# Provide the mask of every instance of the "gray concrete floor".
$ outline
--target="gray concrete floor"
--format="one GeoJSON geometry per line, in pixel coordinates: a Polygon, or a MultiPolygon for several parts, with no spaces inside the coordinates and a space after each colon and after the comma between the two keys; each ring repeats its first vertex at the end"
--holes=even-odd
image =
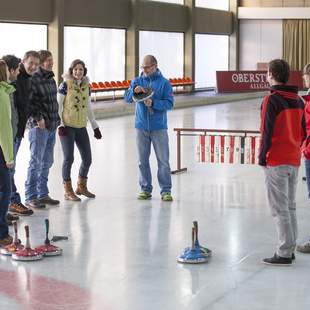
{"type": "MultiPolygon", "coordinates": [[[[63,256],[30,263],[14,262],[3,256],[0,261],[0,309],[54,310],[58,309],[109,310],[172,310],[176,309],[241,310],[271,309],[275,310],[308,309],[310,302],[309,292],[310,282],[310,255],[297,253],[295,263],[290,267],[272,267],[261,264],[261,259],[274,253],[277,234],[266,202],[263,172],[258,166],[236,165],[215,165],[196,163],[197,137],[182,137],[182,149],[183,163],[189,172],[173,176],[173,203],[161,202],[156,177],[156,162],[152,154],[152,162],[154,186],[153,199],[149,201],[138,201],[137,162],[133,124],[133,115],[99,121],[104,138],[100,142],[92,138],[93,162],[89,177],[89,188],[97,194],[96,199],[74,203],[64,201],[61,177],[62,154],[58,138],[55,149],[55,163],[51,170],[49,184],[52,197],[62,199],[59,207],[49,207],[19,221],[20,237],[24,240],[23,225],[30,224],[32,246],[44,242],[44,219],[49,218],[51,226],[50,235],[67,235],[69,240],[55,243],[64,249],[63,256]],[[180,265],[175,260],[183,249],[190,244],[192,220],[198,220],[200,229],[200,242],[213,250],[214,255],[210,262],[200,265],[180,265]]],[[[172,128],[181,127],[258,130],[260,99],[244,101],[177,110],[169,113],[169,131],[171,150],[171,168],[176,168],[176,138],[172,128]]],[[[309,237],[310,202],[306,199],[306,185],[301,179],[302,173],[301,169],[297,197],[300,240],[309,237]]],[[[25,139],[18,155],[17,184],[23,195],[29,155],[27,138],[25,139]]],[[[72,177],[76,181],[80,160],[77,152],[72,177]]]]}

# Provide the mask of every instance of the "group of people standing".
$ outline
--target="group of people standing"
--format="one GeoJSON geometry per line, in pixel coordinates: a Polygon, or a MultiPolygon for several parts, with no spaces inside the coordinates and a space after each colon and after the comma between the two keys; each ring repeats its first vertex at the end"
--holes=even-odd
{"type": "MultiPolygon", "coordinates": [[[[48,180],[49,170],[53,164],[53,154],[57,129],[63,152],[62,175],[66,200],[80,201],[80,194],[90,198],[96,197],[87,189],[87,178],[92,159],[89,136],[86,127],[89,119],[96,139],[101,139],[102,135],[91,108],[91,93],[85,63],[78,59],[74,60],[63,77],[63,82],[57,87],[53,72],[53,58],[50,50],[28,51],[22,61],[13,55],[4,55],[0,61],[0,246],[9,244],[13,241],[8,231],[8,224],[13,220],[17,220],[19,215],[32,215],[35,208],[43,208],[47,205],[56,205],[60,202],[49,195],[48,180]],[[29,129],[30,159],[25,187],[25,206],[22,202],[14,181],[16,159],[25,131],[26,125],[29,129]],[[74,159],[74,148],[76,144],[82,159],[78,176],[77,189],[73,191],[71,179],[71,169],[74,159]]],[[[269,63],[267,77],[270,87],[270,93],[263,100],[261,114],[261,140],[259,158],[259,165],[263,166],[266,179],[268,201],[276,224],[278,235],[278,245],[274,256],[263,259],[263,263],[277,265],[290,265],[295,258],[297,234],[296,205],[295,197],[296,193],[298,169],[303,154],[305,158],[307,184],[310,197],[310,95],[301,98],[298,94],[298,87],[287,85],[290,70],[287,62],[281,59],[275,59],[269,63]]],[[[162,201],[172,201],[171,188],[171,174],[169,162],[169,145],[167,129],[167,111],[173,108],[174,101],[172,88],[168,80],[161,75],[155,56],[147,55],[143,60],[141,75],[133,80],[125,95],[125,100],[129,103],[136,101],[135,122],[137,147],[139,163],[139,182],[141,190],[137,198],[143,200],[152,198],[152,178],[149,160],[152,144],[154,149],[158,165],[157,175],[162,201]],[[153,94],[149,97],[145,96],[150,88],[153,94]],[[134,100],[138,94],[143,100],[134,100]]],[[[306,87],[310,88],[310,63],[304,69],[303,77],[306,87]]],[[[310,240],[297,246],[298,251],[310,253],[310,240]]]]}
{"type": "MultiPolygon", "coordinates": [[[[38,51],[27,51],[22,60],[13,55],[4,55],[0,61],[0,247],[9,244],[13,241],[8,231],[8,225],[14,220],[18,220],[18,216],[28,216],[33,214],[33,209],[41,209],[49,205],[56,205],[60,202],[50,196],[48,186],[49,171],[53,164],[54,147],[57,129],[63,152],[62,176],[64,186],[65,200],[80,201],[80,194],[92,199],[96,196],[89,191],[87,185],[88,174],[92,159],[89,136],[86,127],[89,119],[96,139],[101,139],[102,135],[91,108],[91,92],[85,64],[82,60],[77,59],[72,62],[67,72],[63,76],[63,81],[58,88],[54,78],[53,67],[53,57],[50,51],[42,50],[38,51]],[[25,205],[21,200],[14,181],[16,158],[27,126],[29,130],[30,159],[25,187],[25,205]],[[74,159],[74,148],[76,144],[82,160],[79,170],[77,188],[73,190],[71,179],[71,169],[74,159]]],[[[128,103],[132,103],[134,95],[145,93],[147,88],[152,88],[152,97],[136,102],[136,137],[139,162],[139,180],[141,191],[137,198],[141,200],[151,199],[153,186],[149,160],[152,144],[155,151],[158,165],[158,171],[157,175],[160,188],[161,199],[168,202],[173,200],[171,193],[171,173],[169,161],[169,145],[167,129],[167,111],[172,109],[174,103],[172,87],[167,79],[163,77],[158,67],[157,60],[153,55],[146,55],[143,60],[141,75],[133,80],[124,97],[128,103]]]]}
{"type": "Polygon", "coordinates": [[[67,73],[64,74],[64,80],[58,88],[54,78],[53,67],[53,57],[50,51],[27,51],[22,60],[13,55],[4,55],[0,61],[0,246],[9,244],[13,241],[8,231],[8,225],[14,220],[18,220],[18,216],[28,216],[33,214],[33,209],[41,209],[49,205],[59,205],[59,200],[54,199],[49,195],[48,182],[49,171],[53,163],[54,148],[57,130],[60,137],[64,157],[62,171],[65,194],[65,200],[80,201],[79,194],[91,198],[96,196],[87,189],[87,177],[92,158],[89,138],[86,127],[89,118],[96,139],[101,139],[101,133],[90,106],[91,99],[89,81],[86,75],[87,71],[84,62],[78,59],[73,61],[67,73]],[[25,204],[22,203],[20,195],[17,190],[14,179],[16,158],[27,126],[29,130],[30,159],[25,186],[25,204]],[[79,172],[76,191],[74,193],[71,182],[71,169],[74,158],[74,147],[75,143],[79,150],[82,160],[79,172]]]}

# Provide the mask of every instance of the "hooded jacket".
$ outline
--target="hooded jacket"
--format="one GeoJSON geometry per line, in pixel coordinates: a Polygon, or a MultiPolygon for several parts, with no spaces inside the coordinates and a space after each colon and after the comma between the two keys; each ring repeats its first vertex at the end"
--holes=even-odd
{"type": "Polygon", "coordinates": [[[264,98],[261,109],[261,126],[260,130],[261,134],[260,150],[259,155],[259,164],[263,166],[270,166],[287,165],[298,166],[300,165],[301,153],[300,148],[302,143],[306,136],[306,129],[304,113],[304,102],[298,95],[298,88],[294,86],[284,85],[276,85],[270,88],[270,94],[264,98]]]}
{"type": "Polygon", "coordinates": [[[154,130],[167,129],[167,111],[172,109],[174,104],[173,91],[171,86],[168,80],[164,78],[160,71],[157,69],[154,73],[149,76],[145,76],[143,73],[138,77],[133,80],[129,88],[125,94],[125,100],[129,103],[133,103],[133,96],[135,87],[140,86],[145,88],[148,87],[152,88],[154,91],[152,98],[152,112],[147,108],[143,102],[139,102],[136,104],[135,119],[135,128],[150,131],[154,130]]]}
{"type": "Polygon", "coordinates": [[[87,123],[87,119],[89,120],[93,129],[97,128],[99,127],[95,119],[94,114],[91,107],[91,96],[89,84],[89,78],[85,75],[80,82],[76,81],[72,76],[68,74],[64,74],[63,77],[64,81],[59,85],[57,97],[59,108],[59,115],[61,119],[61,126],[69,126],[75,128],[81,128],[86,127],[87,123]]]}
{"type": "Polygon", "coordinates": [[[10,95],[15,91],[14,87],[6,82],[2,81],[0,84],[0,147],[4,156],[5,162],[9,163],[14,161],[13,148],[13,134],[11,120],[11,110],[10,95]]]}

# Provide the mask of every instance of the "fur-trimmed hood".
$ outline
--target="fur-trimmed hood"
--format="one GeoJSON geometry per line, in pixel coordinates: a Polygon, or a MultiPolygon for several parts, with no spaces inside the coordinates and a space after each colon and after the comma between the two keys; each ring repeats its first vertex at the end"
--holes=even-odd
{"type": "MultiPolygon", "coordinates": [[[[64,73],[62,76],[63,80],[66,81],[71,81],[75,82],[76,81],[73,77],[73,76],[68,73],[64,73]]],[[[84,76],[81,81],[82,82],[89,84],[90,80],[88,76],[84,76]]]]}

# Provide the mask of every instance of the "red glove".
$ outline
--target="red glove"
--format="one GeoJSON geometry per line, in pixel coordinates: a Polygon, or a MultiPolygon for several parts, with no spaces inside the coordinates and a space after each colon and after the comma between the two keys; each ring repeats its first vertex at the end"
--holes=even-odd
{"type": "Polygon", "coordinates": [[[66,127],[62,126],[61,125],[58,129],[58,132],[59,136],[66,136],[67,132],[66,131],[66,127]]]}
{"type": "Polygon", "coordinates": [[[97,139],[101,139],[102,137],[102,135],[99,128],[95,128],[97,129],[94,129],[94,137],[97,139]]]}

